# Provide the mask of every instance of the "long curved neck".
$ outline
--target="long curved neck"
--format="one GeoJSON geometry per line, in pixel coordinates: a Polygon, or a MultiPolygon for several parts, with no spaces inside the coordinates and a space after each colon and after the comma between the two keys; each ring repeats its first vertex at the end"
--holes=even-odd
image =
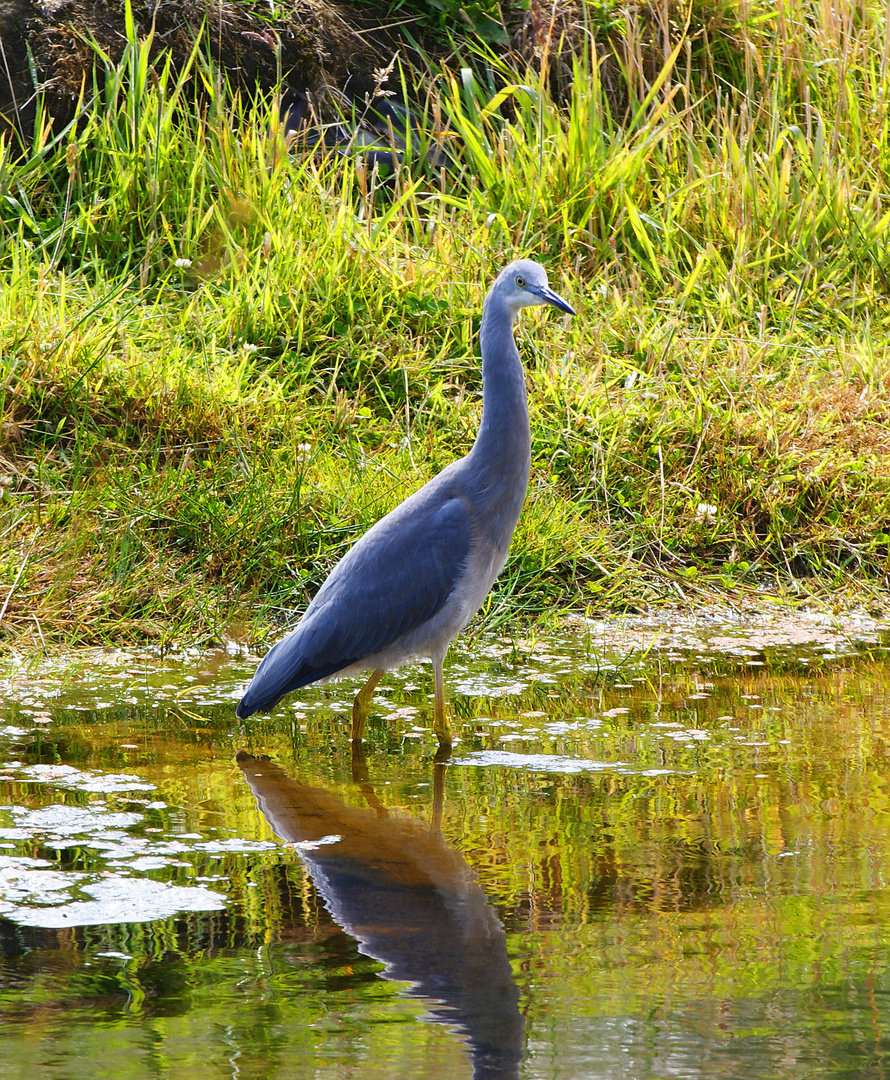
{"type": "Polygon", "coordinates": [[[513,336],[513,315],[501,306],[495,307],[485,300],[480,331],[483,383],[483,413],[477,438],[472,451],[483,487],[518,493],[520,504],[525,494],[530,468],[530,428],[524,374],[513,336]]]}

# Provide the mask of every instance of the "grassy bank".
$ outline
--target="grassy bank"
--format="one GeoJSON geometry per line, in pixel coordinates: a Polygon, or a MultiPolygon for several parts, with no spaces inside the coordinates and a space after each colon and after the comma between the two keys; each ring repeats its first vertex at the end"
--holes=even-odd
{"type": "Polygon", "coordinates": [[[356,166],[290,153],[274,129],[274,103],[232,103],[202,60],[181,76],[148,65],[138,42],[98,88],[100,99],[79,127],[0,162],[0,321],[2,438],[0,472],[0,630],[13,640],[199,640],[263,636],[285,611],[300,606],[359,532],[470,444],[478,420],[480,381],[475,336],[484,287],[504,261],[530,253],[548,264],[552,283],[580,312],[573,321],[532,313],[520,327],[533,424],[533,477],[510,561],[484,615],[488,625],[571,610],[599,611],[771,587],[792,594],[885,588],[890,527],[890,434],[888,108],[884,95],[888,50],[877,8],[834,12],[795,0],[779,16],[750,9],[747,24],[700,22],[668,28],[659,53],[645,29],[627,24],[609,62],[624,73],[622,96],[603,89],[592,57],[580,56],[571,101],[560,109],[545,94],[546,74],[502,70],[494,88],[461,76],[438,78],[429,110],[448,118],[449,172],[404,170],[389,187],[356,166]]]}

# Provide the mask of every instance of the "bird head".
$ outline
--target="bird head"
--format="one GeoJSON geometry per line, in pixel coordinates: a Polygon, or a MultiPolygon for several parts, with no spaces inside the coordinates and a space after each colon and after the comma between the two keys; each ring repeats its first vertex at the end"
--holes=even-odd
{"type": "Polygon", "coordinates": [[[497,294],[503,303],[514,315],[520,310],[525,307],[549,304],[569,314],[576,314],[571,306],[559,296],[549,287],[545,270],[541,265],[531,260],[518,260],[511,263],[501,271],[492,289],[492,295],[497,294]]]}

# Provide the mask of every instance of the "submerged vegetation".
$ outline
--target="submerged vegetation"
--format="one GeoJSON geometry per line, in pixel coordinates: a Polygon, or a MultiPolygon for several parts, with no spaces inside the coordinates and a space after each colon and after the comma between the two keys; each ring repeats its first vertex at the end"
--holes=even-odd
{"type": "Polygon", "coordinates": [[[573,321],[527,315],[519,342],[528,373],[533,433],[533,480],[508,565],[483,615],[488,624],[571,609],[599,611],[769,586],[791,595],[851,588],[877,595],[886,585],[890,534],[890,372],[888,282],[890,108],[885,94],[890,38],[882,7],[742,4],[656,23],[641,10],[599,40],[589,25],[574,56],[569,90],[554,90],[546,39],[531,70],[483,51],[430,79],[413,160],[385,179],[356,160],[296,150],[278,129],[275,98],[234,96],[200,50],[177,72],[133,36],[120,63],[99,62],[92,107],[61,133],[39,111],[28,153],[8,143],[0,160],[0,629],[44,641],[255,637],[309,596],[357,534],[471,443],[478,419],[480,382],[475,337],[484,287],[506,260],[531,253],[547,264],[554,287],[580,311],[573,321]]]}

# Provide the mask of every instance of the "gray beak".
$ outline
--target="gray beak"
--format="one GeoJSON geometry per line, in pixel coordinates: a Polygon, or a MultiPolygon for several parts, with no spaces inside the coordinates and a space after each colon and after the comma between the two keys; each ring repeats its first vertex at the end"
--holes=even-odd
{"type": "Polygon", "coordinates": [[[570,305],[548,287],[530,289],[545,302],[571,315],[577,314],[570,305]]]}

